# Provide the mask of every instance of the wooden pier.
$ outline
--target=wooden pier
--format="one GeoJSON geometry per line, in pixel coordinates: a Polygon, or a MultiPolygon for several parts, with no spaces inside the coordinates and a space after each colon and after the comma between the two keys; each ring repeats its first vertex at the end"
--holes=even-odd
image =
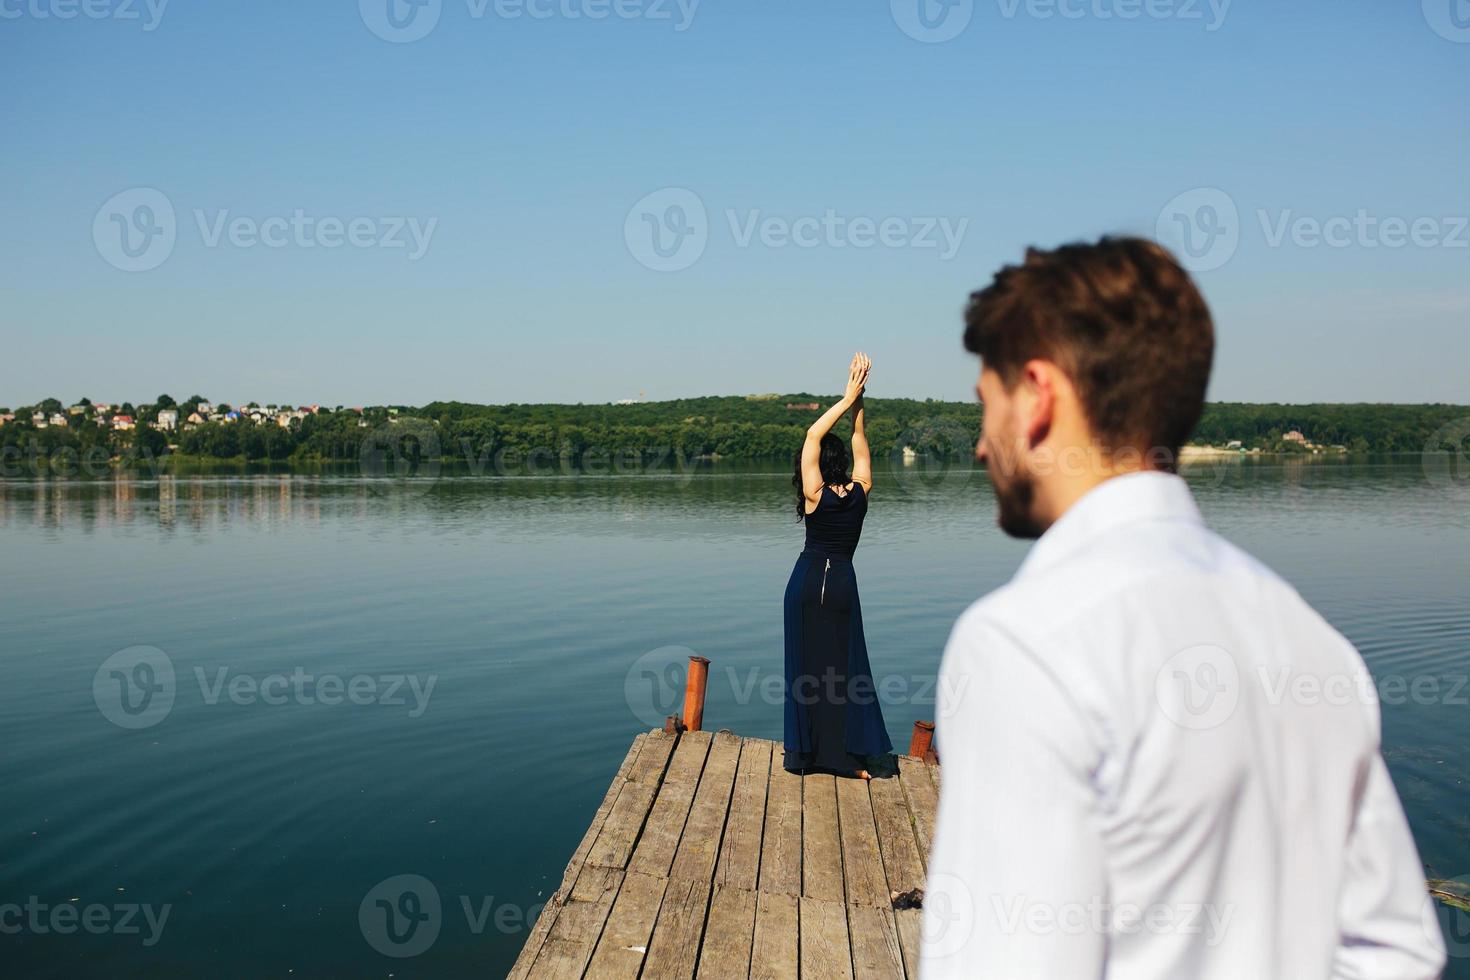
{"type": "Polygon", "coordinates": [[[892,895],[923,887],[939,787],[940,768],[915,757],[898,757],[898,770],[866,781],[785,772],[780,743],[704,731],[651,732],[637,736],[509,975],[514,980],[553,978],[916,978],[921,911],[893,908],[892,895]]]}

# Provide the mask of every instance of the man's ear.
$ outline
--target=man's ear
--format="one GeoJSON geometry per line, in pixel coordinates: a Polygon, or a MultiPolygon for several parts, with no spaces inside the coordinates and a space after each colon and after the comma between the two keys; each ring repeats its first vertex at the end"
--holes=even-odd
{"type": "Polygon", "coordinates": [[[1056,365],[1037,358],[1026,363],[1023,369],[1022,386],[1026,395],[1024,413],[1021,422],[1029,447],[1034,448],[1046,439],[1053,424],[1056,405],[1056,365]]]}

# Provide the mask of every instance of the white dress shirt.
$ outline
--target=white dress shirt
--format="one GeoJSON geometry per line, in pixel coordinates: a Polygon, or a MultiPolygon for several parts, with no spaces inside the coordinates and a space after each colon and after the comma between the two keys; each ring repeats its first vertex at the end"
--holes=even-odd
{"type": "Polygon", "coordinates": [[[1311,980],[1315,978],[1431,978],[1440,975],[1445,953],[1416,848],[1379,750],[1377,695],[1358,652],[1276,575],[1205,527],[1183,479],[1162,473],[1115,477],[1086,494],[1037,541],[1012,581],[971,606],[953,627],[940,672],[936,739],[942,760],[942,790],[924,905],[923,978],[1311,980]]]}

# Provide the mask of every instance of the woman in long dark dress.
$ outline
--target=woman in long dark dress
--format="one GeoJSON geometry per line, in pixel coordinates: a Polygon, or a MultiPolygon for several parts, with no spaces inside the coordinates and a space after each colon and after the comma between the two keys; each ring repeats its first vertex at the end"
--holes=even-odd
{"type": "Polygon", "coordinates": [[[872,487],[871,457],[864,429],[863,392],[871,362],[862,352],[853,357],[844,397],[809,428],[793,477],[799,518],[806,522],[806,543],[788,581],[784,599],[786,696],[785,703],[785,769],[795,772],[826,772],[868,779],[867,758],[891,752],[869,665],[852,557],[860,535],[872,487]],[[852,455],[831,429],[850,409],[853,414],[852,455]]]}

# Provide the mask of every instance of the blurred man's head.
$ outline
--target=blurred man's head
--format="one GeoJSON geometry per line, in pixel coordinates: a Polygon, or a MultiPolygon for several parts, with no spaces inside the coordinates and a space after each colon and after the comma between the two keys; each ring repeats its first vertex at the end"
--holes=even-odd
{"type": "Polygon", "coordinates": [[[1132,238],[1105,238],[1095,244],[1071,244],[1051,251],[1029,250],[1022,265],[1004,267],[989,286],[972,294],[966,314],[965,347],[982,358],[977,393],[984,404],[982,432],[975,455],[988,468],[999,503],[1001,528],[1017,537],[1037,537],[1081,495],[1112,475],[1144,469],[1173,471],[1179,449],[1199,420],[1213,358],[1213,329],[1208,307],[1189,276],[1167,250],[1153,242],[1132,238]]]}

